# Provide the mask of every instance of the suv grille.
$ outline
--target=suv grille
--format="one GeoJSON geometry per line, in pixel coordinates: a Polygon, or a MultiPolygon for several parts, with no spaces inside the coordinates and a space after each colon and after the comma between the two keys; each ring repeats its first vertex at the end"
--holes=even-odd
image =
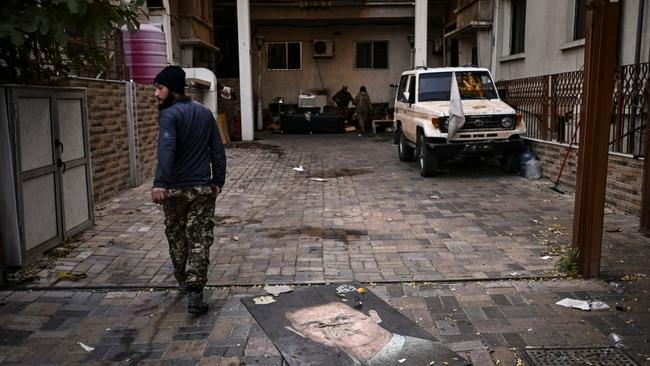
{"type": "MultiPolygon", "coordinates": [[[[516,116],[498,115],[500,116],[466,116],[465,125],[459,130],[465,132],[484,131],[513,130],[516,126],[516,116]],[[501,126],[501,120],[505,117],[511,117],[515,122],[512,127],[507,129],[501,126]]],[[[440,125],[441,132],[448,132],[448,125],[449,119],[447,117],[440,125]]]]}

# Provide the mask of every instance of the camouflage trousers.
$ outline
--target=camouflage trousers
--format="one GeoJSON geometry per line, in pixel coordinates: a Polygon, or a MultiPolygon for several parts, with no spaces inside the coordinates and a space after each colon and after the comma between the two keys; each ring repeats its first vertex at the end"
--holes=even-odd
{"type": "Polygon", "coordinates": [[[163,203],[163,208],[165,216],[166,235],[169,245],[170,255],[174,268],[174,275],[179,283],[185,283],[189,286],[198,286],[203,287],[207,281],[207,272],[209,261],[209,250],[214,240],[213,236],[215,200],[210,186],[195,186],[177,189],[168,189],[166,197],[163,203]]]}

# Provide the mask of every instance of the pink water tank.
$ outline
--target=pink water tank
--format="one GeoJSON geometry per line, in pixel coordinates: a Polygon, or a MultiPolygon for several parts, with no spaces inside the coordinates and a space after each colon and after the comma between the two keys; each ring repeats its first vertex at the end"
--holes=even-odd
{"type": "Polygon", "coordinates": [[[153,24],[141,24],[139,30],[133,33],[129,32],[126,26],[122,27],[123,44],[125,60],[130,72],[131,78],[136,82],[145,84],[151,83],[159,71],[166,66],[166,42],[164,33],[159,25],[153,24]]]}

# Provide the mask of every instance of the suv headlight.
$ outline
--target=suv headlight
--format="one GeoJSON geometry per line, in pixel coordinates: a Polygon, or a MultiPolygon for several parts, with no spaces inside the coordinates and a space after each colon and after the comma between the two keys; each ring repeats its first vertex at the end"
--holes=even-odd
{"type": "Polygon", "coordinates": [[[508,129],[513,127],[514,125],[514,119],[511,117],[503,117],[501,121],[501,126],[508,129]]]}

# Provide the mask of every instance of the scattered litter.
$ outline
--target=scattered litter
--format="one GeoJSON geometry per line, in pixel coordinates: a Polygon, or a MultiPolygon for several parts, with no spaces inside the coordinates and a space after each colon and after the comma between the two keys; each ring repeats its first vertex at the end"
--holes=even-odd
{"type": "Polygon", "coordinates": [[[431,196],[430,197],[430,198],[435,199],[439,199],[440,197],[441,196],[433,195],[431,196]]]}
{"type": "Polygon", "coordinates": [[[304,169],[302,165],[297,166],[299,167],[294,167],[293,170],[299,172],[304,172],[304,169]]]}
{"type": "Polygon", "coordinates": [[[646,277],[645,274],[629,274],[624,276],[620,279],[623,281],[631,282],[632,281],[637,281],[641,279],[642,277],[646,277]]]}
{"type": "Polygon", "coordinates": [[[613,346],[617,348],[628,348],[623,342],[624,338],[620,335],[615,333],[610,333],[607,338],[608,342],[613,346]]]}
{"type": "Polygon", "coordinates": [[[605,229],[605,232],[612,233],[618,232],[622,232],[622,229],[619,227],[615,228],[609,228],[605,229]]]}
{"type": "Polygon", "coordinates": [[[406,358],[401,358],[403,359],[399,359],[398,362],[400,363],[404,363],[406,360],[406,358]]]}
{"type": "Polygon", "coordinates": [[[261,296],[253,299],[254,303],[258,305],[264,305],[274,303],[276,300],[271,296],[261,296]]]}
{"type": "Polygon", "coordinates": [[[551,256],[547,255],[543,256],[540,258],[543,260],[548,260],[552,258],[551,256]]]}
{"type": "Polygon", "coordinates": [[[512,272],[507,274],[510,276],[515,277],[519,276],[519,273],[516,272],[512,272]]]}
{"type": "Polygon", "coordinates": [[[602,310],[606,310],[610,308],[607,304],[601,301],[592,301],[589,303],[591,310],[593,310],[597,311],[602,310]]]}
{"type": "Polygon", "coordinates": [[[79,344],[84,350],[88,352],[92,352],[95,348],[87,345],[80,341],[76,343],[79,344]]]}
{"type": "Polygon", "coordinates": [[[237,241],[239,241],[240,238],[237,236],[232,236],[232,240],[237,241]]]}
{"type": "Polygon", "coordinates": [[[337,293],[340,294],[352,292],[357,291],[357,288],[348,284],[343,284],[345,285],[341,285],[336,288],[337,293]]]}
{"type": "Polygon", "coordinates": [[[76,282],[86,278],[88,276],[84,273],[74,272],[58,272],[56,277],[60,280],[71,281],[76,282]]]}
{"type": "Polygon", "coordinates": [[[227,218],[226,218],[218,222],[219,225],[230,225],[240,223],[241,221],[239,218],[231,217],[227,218]]]}
{"type": "Polygon", "coordinates": [[[563,306],[569,308],[575,308],[586,311],[594,310],[595,311],[602,310],[606,310],[610,308],[606,303],[599,301],[588,301],[572,299],[568,298],[565,298],[555,303],[558,305],[563,306]]]}
{"type": "Polygon", "coordinates": [[[286,285],[268,285],[264,287],[264,291],[276,297],[283,293],[291,292],[294,289],[290,286],[286,285]]]}
{"type": "Polygon", "coordinates": [[[622,295],[625,291],[625,285],[619,282],[615,282],[613,281],[609,283],[610,286],[614,288],[615,292],[620,295],[622,295]]]}
{"type": "Polygon", "coordinates": [[[310,178],[311,181],[322,182],[326,182],[327,180],[327,179],[315,177],[310,178]]]}
{"type": "Polygon", "coordinates": [[[589,311],[590,309],[589,303],[587,301],[565,298],[555,303],[558,305],[563,306],[569,308],[575,308],[580,309],[585,311],[589,311]]]}
{"type": "Polygon", "coordinates": [[[355,290],[360,294],[362,294],[362,295],[366,293],[366,289],[362,287],[359,288],[355,290]]]}

